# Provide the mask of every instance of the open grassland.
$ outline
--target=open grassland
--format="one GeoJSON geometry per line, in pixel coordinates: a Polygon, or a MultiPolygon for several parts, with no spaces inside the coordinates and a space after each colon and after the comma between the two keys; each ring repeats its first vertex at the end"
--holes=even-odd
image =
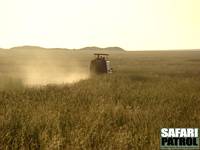
{"type": "MultiPolygon", "coordinates": [[[[114,70],[113,74],[92,77],[73,84],[50,85],[37,87],[24,85],[21,77],[23,73],[19,69],[27,65],[26,60],[33,59],[29,52],[13,52],[1,51],[0,56],[0,149],[42,149],[97,150],[105,150],[109,149],[120,150],[132,149],[139,150],[150,150],[159,149],[160,128],[167,127],[200,127],[200,52],[191,52],[185,51],[175,52],[119,52],[111,54],[111,59],[114,70]]],[[[54,61],[60,66],[68,71],[71,65],[75,65],[70,63],[76,61],[79,65],[79,69],[87,70],[90,61],[93,57],[91,52],[76,52],[52,51],[38,53],[33,61],[48,66],[47,56],[52,56],[54,61]]],[[[48,74],[57,70],[47,69],[48,74]]]]}

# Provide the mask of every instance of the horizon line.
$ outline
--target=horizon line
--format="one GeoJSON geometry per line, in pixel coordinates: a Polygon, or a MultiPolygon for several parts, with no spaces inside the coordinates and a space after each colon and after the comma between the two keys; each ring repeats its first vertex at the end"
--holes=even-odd
{"type": "Polygon", "coordinates": [[[58,47],[47,47],[32,45],[18,45],[20,46],[9,47],[11,48],[6,48],[0,47],[0,49],[9,50],[16,48],[31,47],[33,47],[45,49],[59,49],[74,50],[80,50],[86,48],[96,48],[100,49],[115,48],[119,48],[125,51],[200,51],[200,48],[186,48],[180,49],[182,48],[176,49],[131,49],[133,50],[129,49],[125,49],[119,46],[110,46],[106,47],[92,46],[87,46],[78,48],[74,48],[58,47]]]}

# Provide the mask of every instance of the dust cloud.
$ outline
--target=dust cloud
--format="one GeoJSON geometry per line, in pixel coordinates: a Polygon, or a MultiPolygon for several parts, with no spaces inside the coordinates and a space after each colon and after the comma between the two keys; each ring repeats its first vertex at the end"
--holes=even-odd
{"type": "MultiPolygon", "coordinates": [[[[66,73],[61,71],[61,70],[56,69],[56,72],[46,72],[41,66],[40,68],[34,67],[33,68],[29,66],[26,69],[25,75],[23,79],[23,83],[26,85],[32,86],[36,85],[40,85],[57,84],[63,84],[67,83],[69,84],[77,82],[81,80],[89,78],[89,75],[85,73],[81,72],[70,72],[66,73]]],[[[51,67],[47,69],[54,69],[51,67]]]]}
{"type": "Polygon", "coordinates": [[[25,86],[41,86],[51,84],[71,84],[77,82],[81,80],[88,79],[89,77],[88,67],[84,66],[78,59],[74,58],[69,55],[66,56],[62,55],[58,55],[54,56],[51,54],[42,54],[44,55],[33,54],[30,59],[26,58],[24,61],[24,65],[22,65],[20,69],[21,75],[20,75],[25,86]]]}

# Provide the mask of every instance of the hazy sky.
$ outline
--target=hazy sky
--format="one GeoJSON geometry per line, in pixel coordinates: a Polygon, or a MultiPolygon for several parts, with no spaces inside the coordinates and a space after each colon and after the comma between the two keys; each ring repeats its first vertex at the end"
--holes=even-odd
{"type": "Polygon", "coordinates": [[[87,46],[98,46],[102,47],[113,46],[119,46],[128,50],[151,49],[177,49],[200,48],[200,0],[0,0],[0,47],[8,48],[10,47],[22,45],[36,45],[46,47],[56,47],[77,48],[87,46]]]}

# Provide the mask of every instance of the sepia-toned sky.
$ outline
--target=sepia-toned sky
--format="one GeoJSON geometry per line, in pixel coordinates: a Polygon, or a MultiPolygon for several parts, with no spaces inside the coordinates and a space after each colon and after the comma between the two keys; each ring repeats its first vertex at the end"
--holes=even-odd
{"type": "Polygon", "coordinates": [[[0,47],[7,48],[23,45],[33,45],[47,47],[55,47],[78,48],[88,46],[97,46],[102,47],[115,46],[119,46],[128,50],[184,49],[193,49],[200,48],[200,0],[0,0],[0,47]]]}

